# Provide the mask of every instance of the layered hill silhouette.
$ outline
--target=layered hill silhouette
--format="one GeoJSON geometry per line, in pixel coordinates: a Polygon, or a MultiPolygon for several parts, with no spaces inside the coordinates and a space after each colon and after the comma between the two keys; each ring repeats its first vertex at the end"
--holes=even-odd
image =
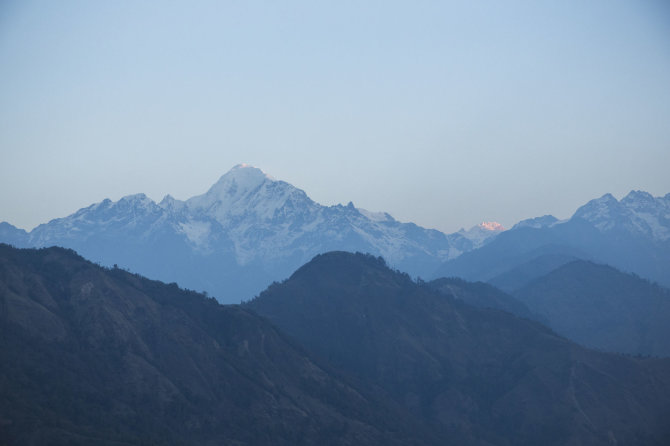
{"type": "Polygon", "coordinates": [[[541,316],[558,333],[584,345],[602,350],[654,356],[670,356],[670,290],[633,275],[624,273],[608,266],[585,261],[572,261],[545,275],[533,280],[514,295],[536,314],[541,316]]]}
{"type": "Polygon", "coordinates": [[[246,306],[267,318],[319,358],[368,385],[376,384],[416,417],[423,419],[443,437],[445,444],[509,445],[532,444],[555,445],[576,444],[604,445],[615,444],[667,444],[669,440],[670,364],[669,360],[645,360],[588,350],[557,335],[538,323],[495,309],[477,308],[412,281],[407,275],[390,270],[382,259],[367,255],[336,252],[319,256],[298,270],[287,281],[272,286],[246,306]]]}
{"type": "Polygon", "coordinates": [[[309,358],[305,351],[260,317],[238,306],[222,306],[212,299],[116,269],[103,269],[64,249],[19,250],[0,244],[0,444],[15,445],[71,444],[75,445],[206,444],[255,445],[337,444],[341,445],[440,444],[393,402],[363,386],[355,387],[309,358]]]}

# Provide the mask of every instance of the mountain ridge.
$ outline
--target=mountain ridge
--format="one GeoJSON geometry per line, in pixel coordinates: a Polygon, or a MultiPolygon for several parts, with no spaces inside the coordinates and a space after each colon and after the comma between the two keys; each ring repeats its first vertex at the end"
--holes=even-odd
{"type": "Polygon", "coordinates": [[[494,281],[536,258],[548,256],[583,259],[611,265],[626,272],[631,272],[670,287],[670,194],[656,198],[645,192],[632,191],[619,201],[609,193],[592,200],[577,209],[571,218],[561,221],[550,215],[522,221],[509,230],[505,231],[484,246],[447,261],[432,273],[433,278],[455,276],[474,281],[494,281]]]}
{"type": "Polygon", "coordinates": [[[310,199],[305,192],[285,182],[273,178],[261,170],[247,165],[238,165],[222,176],[204,193],[182,201],[166,195],[158,204],[143,194],[128,195],[115,202],[108,199],[81,209],[67,217],[52,220],[26,233],[5,223],[0,228],[0,241],[23,247],[63,246],[74,249],[89,258],[108,266],[117,264],[153,278],[208,292],[224,302],[232,303],[251,298],[274,280],[281,280],[318,253],[339,249],[371,252],[385,257],[391,264],[416,276],[428,274],[444,260],[484,244],[486,238],[479,234],[471,239],[465,234],[447,234],[410,223],[401,223],[388,214],[373,213],[347,205],[323,206],[310,199]]]}
{"type": "Polygon", "coordinates": [[[547,216],[522,221],[508,231],[492,221],[450,234],[397,221],[390,214],[359,209],[352,204],[324,206],[311,200],[305,192],[254,167],[241,164],[221,176],[205,193],[183,200],[166,195],[158,204],[142,193],[123,197],[115,202],[108,199],[81,209],[66,217],[54,219],[27,232],[3,222],[0,226],[0,241],[19,247],[63,246],[74,249],[86,257],[108,266],[115,264],[166,282],[176,282],[185,287],[209,292],[222,302],[235,303],[253,297],[274,281],[283,279],[318,253],[339,250],[368,252],[384,257],[391,265],[416,277],[430,279],[442,276],[456,276],[475,281],[489,281],[532,259],[532,249],[540,256],[555,254],[548,246],[558,246],[560,255],[589,259],[613,265],[667,285],[670,281],[670,195],[655,198],[645,192],[633,191],[620,201],[609,195],[591,201],[578,209],[571,219],[563,221],[547,216]]]}

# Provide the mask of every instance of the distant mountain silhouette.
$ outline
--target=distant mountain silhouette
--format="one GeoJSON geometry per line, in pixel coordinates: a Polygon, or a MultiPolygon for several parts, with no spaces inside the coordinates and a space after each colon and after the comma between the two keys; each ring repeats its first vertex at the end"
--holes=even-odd
{"type": "Polygon", "coordinates": [[[324,444],[335,445],[440,444],[409,416],[392,402],[363,387],[356,388],[311,359],[306,353],[264,320],[239,306],[223,306],[201,295],[115,269],[105,270],[64,249],[20,250],[0,244],[0,445],[36,445],[53,444],[86,445],[174,444],[185,445],[302,445],[324,444]]]}
{"type": "Polygon", "coordinates": [[[412,281],[407,275],[390,270],[381,259],[368,255],[334,252],[318,256],[298,270],[285,282],[274,285],[245,306],[266,317],[319,358],[368,385],[378,385],[417,417],[422,418],[444,437],[444,444],[508,445],[622,444],[657,445],[670,443],[670,360],[642,360],[588,350],[556,335],[542,325],[499,310],[477,308],[412,281]]]}
{"type": "Polygon", "coordinates": [[[536,279],[515,293],[516,297],[526,304],[532,311],[544,317],[556,332],[584,345],[608,351],[660,356],[670,356],[670,290],[651,283],[633,275],[623,273],[611,267],[584,261],[573,261],[562,266],[546,275],[536,279]]]}
{"type": "MultiPolygon", "coordinates": [[[[575,255],[579,255],[574,251],[574,255],[564,254],[560,253],[567,250],[558,249],[557,252],[536,257],[509,270],[490,279],[488,283],[508,293],[513,293],[534,280],[545,275],[563,265],[579,259],[575,255]]],[[[586,258],[588,255],[581,254],[586,258]]]]}

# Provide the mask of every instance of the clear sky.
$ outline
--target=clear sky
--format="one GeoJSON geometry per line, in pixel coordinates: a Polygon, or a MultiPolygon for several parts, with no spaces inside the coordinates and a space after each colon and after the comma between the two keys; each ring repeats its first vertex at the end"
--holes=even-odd
{"type": "Polygon", "coordinates": [[[157,201],[168,193],[182,200],[201,193],[237,163],[249,163],[300,188],[320,204],[348,203],[449,232],[494,219],[508,226],[522,219],[549,213],[568,218],[580,204],[608,192],[619,198],[632,189],[643,189],[657,196],[670,192],[670,5],[664,0],[522,1],[182,1],[4,1],[0,1],[0,219],[26,229],[102,200],[142,192],[157,201]]]}

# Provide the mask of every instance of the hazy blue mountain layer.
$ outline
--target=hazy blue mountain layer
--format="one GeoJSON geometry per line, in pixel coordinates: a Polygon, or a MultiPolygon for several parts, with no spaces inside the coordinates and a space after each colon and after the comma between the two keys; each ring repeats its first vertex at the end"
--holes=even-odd
{"type": "Polygon", "coordinates": [[[546,275],[536,279],[515,293],[516,297],[535,313],[543,317],[556,332],[584,345],[602,350],[654,356],[670,356],[670,290],[654,284],[633,275],[623,273],[609,266],[600,265],[585,261],[574,261],[560,267],[546,275]]]}
{"type": "Polygon", "coordinates": [[[649,193],[634,191],[619,201],[608,194],[591,201],[577,210],[569,220],[559,221],[550,216],[525,221],[502,233],[483,247],[473,250],[446,262],[434,272],[433,277],[447,277],[454,276],[476,281],[489,281],[511,291],[546,273],[563,263],[577,258],[611,265],[626,272],[631,272],[670,287],[670,193],[663,197],[652,197],[649,193]]]}

